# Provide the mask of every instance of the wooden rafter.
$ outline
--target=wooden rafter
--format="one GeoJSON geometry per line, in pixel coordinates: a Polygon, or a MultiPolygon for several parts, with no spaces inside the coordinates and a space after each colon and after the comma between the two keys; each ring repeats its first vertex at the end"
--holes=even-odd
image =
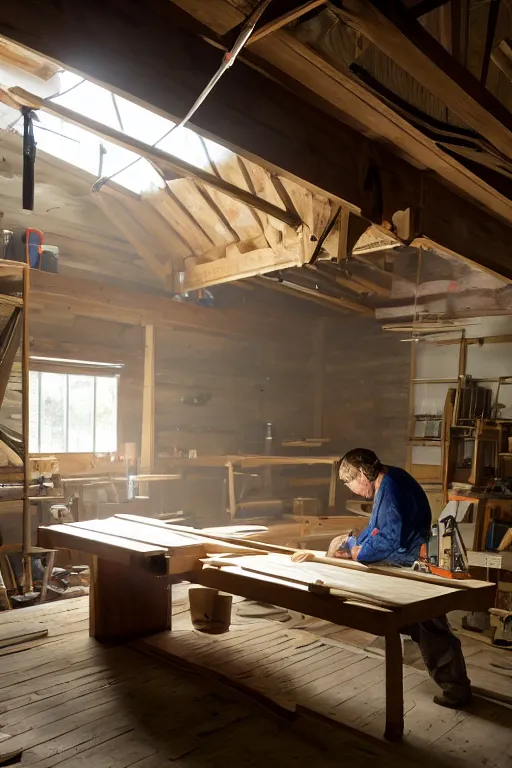
{"type": "Polygon", "coordinates": [[[420,0],[411,7],[407,9],[409,14],[412,18],[420,18],[428,13],[441,7],[448,3],[451,0],[420,0]]]}
{"type": "Polygon", "coordinates": [[[335,3],[337,12],[347,24],[363,34],[384,53],[420,82],[464,121],[508,157],[512,159],[512,116],[500,102],[490,93],[481,87],[480,83],[417,22],[402,11],[390,0],[345,0],[339,5],[335,3]]]}
{"type": "Polygon", "coordinates": [[[55,102],[43,99],[21,88],[15,87],[7,90],[6,96],[17,102],[20,106],[29,106],[34,109],[40,109],[88,131],[115,144],[138,154],[151,162],[163,170],[169,170],[175,175],[193,178],[196,182],[204,184],[220,191],[231,197],[267,214],[293,227],[299,226],[300,222],[293,213],[284,210],[252,194],[225,181],[221,178],[164,151],[133,138],[104,124],[86,117],[55,102]]]}
{"type": "Polygon", "coordinates": [[[272,248],[268,247],[256,249],[245,253],[240,252],[237,243],[225,247],[225,257],[212,260],[205,263],[185,265],[183,280],[179,282],[181,290],[190,291],[222,283],[254,276],[267,272],[299,266],[303,263],[303,252],[299,246],[291,252],[284,251],[278,255],[272,248]]]}
{"type": "Polygon", "coordinates": [[[131,216],[123,204],[123,197],[106,186],[101,192],[93,193],[91,198],[124,237],[135,249],[148,266],[162,281],[167,289],[171,289],[173,268],[169,256],[165,257],[164,253],[159,254],[153,245],[154,239],[151,233],[146,230],[139,220],[131,216]]]}
{"type": "Polygon", "coordinates": [[[482,63],[481,78],[481,84],[485,87],[487,80],[489,70],[489,66],[496,30],[500,5],[500,0],[490,0],[486,38],[482,63]]]}
{"type": "Polygon", "coordinates": [[[493,62],[511,83],[512,81],[512,45],[510,40],[505,39],[500,42],[499,45],[495,46],[491,54],[491,59],[493,62]]]}
{"type": "MultiPolygon", "coordinates": [[[[504,221],[510,220],[510,202],[457,163],[445,165],[452,176],[449,187],[421,168],[433,169],[429,154],[426,162],[407,150],[414,162],[407,161],[400,146],[406,135],[401,127],[393,139],[392,124],[388,123],[388,140],[381,143],[377,109],[373,111],[373,127],[361,120],[351,121],[352,106],[344,109],[339,91],[335,94],[339,104],[334,107],[325,94],[319,96],[315,83],[307,84],[293,76],[262,75],[261,60],[250,67],[241,59],[227,78],[223,78],[194,117],[194,129],[287,178],[304,180],[312,188],[320,189],[360,209],[365,203],[361,180],[361,160],[370,154],[382,178],[386,216],[409,207],[421,213],[422,233],[445,248],[458,252],[499,274],[512,275],[509,256],[511,229],[504,221]],[[493,238],[493,248],[489,249],[489,231],[493,238]],[[449,220],[445,215],[448,209],[453,212],[449,220]],[[480,206],[467,199],[477,199],[480,206]]],[[[219,51],[205,40],[213,34],[208,25],[181,10],[186,6],[193,14],[205,12],[205,22],[220,31],[227,31],[243,19],[239,10],[219,0],[206,3],[180,1],[181,9],[168,0],[151,0],[142,35],[140,31],[141,10],[146,3],[125,5],[121,15],[117,0],[104,0],[100,5],[63,0],[56,4],[31,3],[29,14],[23,1],[0,5],[0,33],[113,90],[175,119],[184,114],[219,64],[219,51]],[[187,62],[186,79],[183,75],[183,62],[187,62]]],[[[309,63],[302,68],[308,79],[313,73],[309,63]]],[[[269,41],[278,49],[272,36],[257,43],[254,48],[269,41]]]]}
{"type": "Polygon", "coordinates": [[[248,46],[252,45],[268,35],[278,30],[284,26],[298,19],[302,16],[319,7],[326,4],[327,0],[308,0],[307,2],[299,3],[297,7],[283,14],[264,24],[253,32],[247,43],[248,46]]]}

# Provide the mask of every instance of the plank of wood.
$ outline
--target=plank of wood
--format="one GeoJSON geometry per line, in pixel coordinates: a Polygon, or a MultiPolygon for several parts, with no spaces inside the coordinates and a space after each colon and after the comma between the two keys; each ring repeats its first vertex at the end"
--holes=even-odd
{"type": "Polygon", "coordinates": [[[180,572],[176,569],[183,567],[192,570],[198,566],[199,558],[204,557],[207,552],[219,553],[230,552],[247,555],[252,554],[252,550],[237,542],[225,544],[221,544],[215,539],[200,535],[199,531],[191,530],[183,526],[170,527],[164,524],[160,525],[149,524],[150,518],[143,518],[127,515],[120,515],[102,520],[93,520],[70,524],[73,530],[78,529],[86,533],[90,532],[92,538],[96,539],[96,532],[113,536],[120,540],[165,548],[166,554],[171,557],[171,568],[173,573],[180,572]]]}
{"type": "Polygon", "coordinates": [[[48,636],[48,629],[42,629],[36,626],[29,626],[23,629],[0,630],[0,648],[5,648],[25,643],[48,636]]]}
{"type": "Polygon", "coordinates": [[[166,549],[102,533],[82,529],[73,525],[58,525],[47,527],[39,527],[38,532],[38,541],[45,547],[52,547],[75,550],[103,557],[114,562],[129,565],[149,566],[149,561],[156,572],[166,573],[166,566],[165,561],[166,549]]]}
{"type": "Polygon", "coordinates": [[[185,274],[182,286],[182,291],[189,291],[246,278],[267,272],[299,266],[303,265],[304,255],[302,248],[298,245],[295,250],[288,250],[284,249],[279,253],[269,247],[261,248],[241,253],[235,243],[226,249],[225,258],[217,258],[213,261],[194,265],[185,264],[185,274]]]}
{"type": "MultiPolygon", "coordinates": [[[[141,473],[151,473],[154,468],[155,436],[155,357],[156,353],[155,340],[155,330],[153,325],[147,325],[145,329],[145,337],[143,383],[143,392],[141,438],[140,469],[141,473]]],[[[147,496],[149,491],[147,484],[143,483],[139,490],[141,496],[147,496]]]]}
{"type": "Polygon", "coordinates": [[[230,563],[252,570],[262,568],[261,572],[277,576],[287,572],[291,578],[296,577],[304,583],[320,581],[324,582],[333,588],[346,589],[362,596],[371,596],[376,600],[386,601],[394,605],[404,605],[412,602],[449,594],[453,591],[447,587],[413,581],[407,582],[372,573],[368,570],[353,570],[337,568],[333,565],[314,562],[294,563],[285,555],[275,554],[270,554],[263,557],[256,556],[236,558],[230,563]]]}
{"type": "Polygon", "coordinates": [[[357,589],[351,589],[337,582],[334,578],[328,581],[318,579],[314,574],[294,567],[295,564],[290,563],[286,565],[268,562],[269,558],[262,559],[258,556],[241,562],[241,558],[211,558],[205,561],[208,565],[219,567],[234,566],[253,573],[272,576],[293,583],[306,585],[310,591],[319,594],[330,594],[337,597],[362,601],[388,608],[393,608],[401,604],[394,601],[377,598],[367,592],[357,589]]]}

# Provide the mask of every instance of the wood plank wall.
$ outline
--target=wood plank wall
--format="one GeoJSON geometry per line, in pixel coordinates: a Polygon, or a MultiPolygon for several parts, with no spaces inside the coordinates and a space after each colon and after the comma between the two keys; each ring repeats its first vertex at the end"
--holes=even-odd
{"type": "Polygon", "coordinates": [[[156,425],[157,454],[171,451],[174,446],[183,449],[196,449],[199,454],[215,454],[243,452],[261,453],[264,448],[265,422],[272,422],[275,428],[277,449],[284,438],[313,436],[312,388],[313,384],[313,350],[302,342],[299,328],[295,343],[283,344],[277,327],[274,338],[262,338],[260,342],[210,336],[177,330],[156,332],[156,425]],[[190,403],[195,398],[200,404],[190,403]]]}
{"type": "Polygon", "coordinates": [[[331,321],[326,328],[326,361],[324,383],[324,424],[328,425],[326,436],[331,437],[333,453],[342,453],[355,447],[366,447],[374,450],[384,463],[404,467],[406,457],[406,433],[407,429],[410,351],[410,344],[400,342],[397,334],[383,332],[379,324],[370,319],[348,317],[342,321],[331,321]]]}
{"type": "MultiPolygon", "coordinates": [[[[404,465],[408,406],[409,346],[382,332],[379,325],[370,319],[349,316],[331,317],[319,325],[307,310],[300,316],[294,313],[294,333],[290,335],[290,320],[283,314],[287,329],[277,323],[275,335],[255,341],[177,330],[156,329],[156,454],[172,455],[174,447],[197,450],[198,455],[264,451],[264,422],[273,422],[276,434],[276,451],[285,452],[280,445],[282,438],[314,436],[321,420],[323,436],[331,438],[324,451],[336,455],[360,444],[374,449],[386,463],[404,465]],[[318,328],[326,328],[323,349],[319,356],[318,328]],[[323,395],[321,419],[314,399],[323,395]],[[190,404],[185,401],[195,398],[204,404],[190,404]],[[317,373],[323,357],[323,375],[317,373]]],[[[34,312],[31,321],[31,354],[125,364],[120,375],[119,404],[119,443],[135,442],[139,448],[141,431],[144,328],[54,312],[34,312]]],[[[207,515],[221,504],[221,489],[217,479],[203,482],[174,483],[158,492],[171,499],[176,509],[199,508],[207,515]]],[[[327,487],[312,487],[296,488],[296,495],[327,494],[327,487]]],[[[340,512],[347,496],[340,488],[340,512]]]]}

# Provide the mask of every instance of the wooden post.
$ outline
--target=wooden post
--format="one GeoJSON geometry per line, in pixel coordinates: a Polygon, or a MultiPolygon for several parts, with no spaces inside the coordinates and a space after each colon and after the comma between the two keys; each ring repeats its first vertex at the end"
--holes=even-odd
{"type": "Polygon", "coordinates": [[[29,355],[30,347],[29,324],[29,301],[30,271],[28,265],[22,272],[23,289],[22,337],[21,342],[21,362],[22,416],[23,468],[23,485],[22,502],[23,506],[22,521],[22,546],[24,582],[23,587],[24,592],[32,592],[32,565],[30,551],[32,545],[31,538],[31,509],[29,495],[30,487],[29,436],[29,423],[30,419],[29,406],[29,355]]]}
{"type": "MultiPolygon", "coordinates": [[[[144,373],[143,394],[142,423],[140,474],[151,474],[154,468],[155,438],[155,331],[153,325],[146,325],[145,331],[144,373]]],[[[141,483],[139,487],[139,495],[144,496],[149,495],[149,483],[141,483]]]]}
{"type": "Polygon", "coordinates": [[[123,641],[133,637],[145,636],[171,629],[171,586],[169,577],[157,577],[137,567],[109,561],[95,556],[92,558],[91,575],[91,591],[89,615],[89,635],[102,642],[111,641],[123,641]]]}
{"type": "Polygon", "coordinates": [[[404,727],[403,678],[403,660],[401,638],[398,630],[385,635],[386,693],[386,717],[385,738],[390,741],[400,741],[403,735],[404,727]]]}
{"type": "Polygon", "coordinates": [[[232,462],[228,462],[226,465],[228,470],[228,499],[229,511],[232,521],[236,515],[236,502],[235,485],[234,468],[232,462]]]}

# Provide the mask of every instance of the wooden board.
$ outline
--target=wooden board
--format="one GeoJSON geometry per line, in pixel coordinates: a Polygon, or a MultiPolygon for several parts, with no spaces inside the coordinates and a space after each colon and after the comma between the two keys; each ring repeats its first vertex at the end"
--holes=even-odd
{"type": "Polygon", "coordinates": [[[77,550],[90,554],[99,556],[111,561],[129,565],[138,565],[143,568],[145,564],[155,568],[157,572],[166,573],[167,568],[165,561],[166,550],[165,548],[133,541],[104,533],[89,531],[69,525],[57,525],[49,527],[39,527],[38,532],[38,542],[40,546],[77,550]]]}
{"type": "Polygon", "coordinates": [[[415,602],[452,594],[452,588],[413,581],[406,581],[368,572],[338,568],[334,566],[309,562],[303,563],[292,563],[289,556],[276,554],[262,556],[242,557],[230,560],[242,568],[247,568],[253,571],[260,569],[260,573],[270,575],[304,579],[306,583],[325,582],[333,585],[341,590],[345,588],[355,593],[359,591],[364,595],[371,594],[377,600],[403,606],[415,602]]]}

